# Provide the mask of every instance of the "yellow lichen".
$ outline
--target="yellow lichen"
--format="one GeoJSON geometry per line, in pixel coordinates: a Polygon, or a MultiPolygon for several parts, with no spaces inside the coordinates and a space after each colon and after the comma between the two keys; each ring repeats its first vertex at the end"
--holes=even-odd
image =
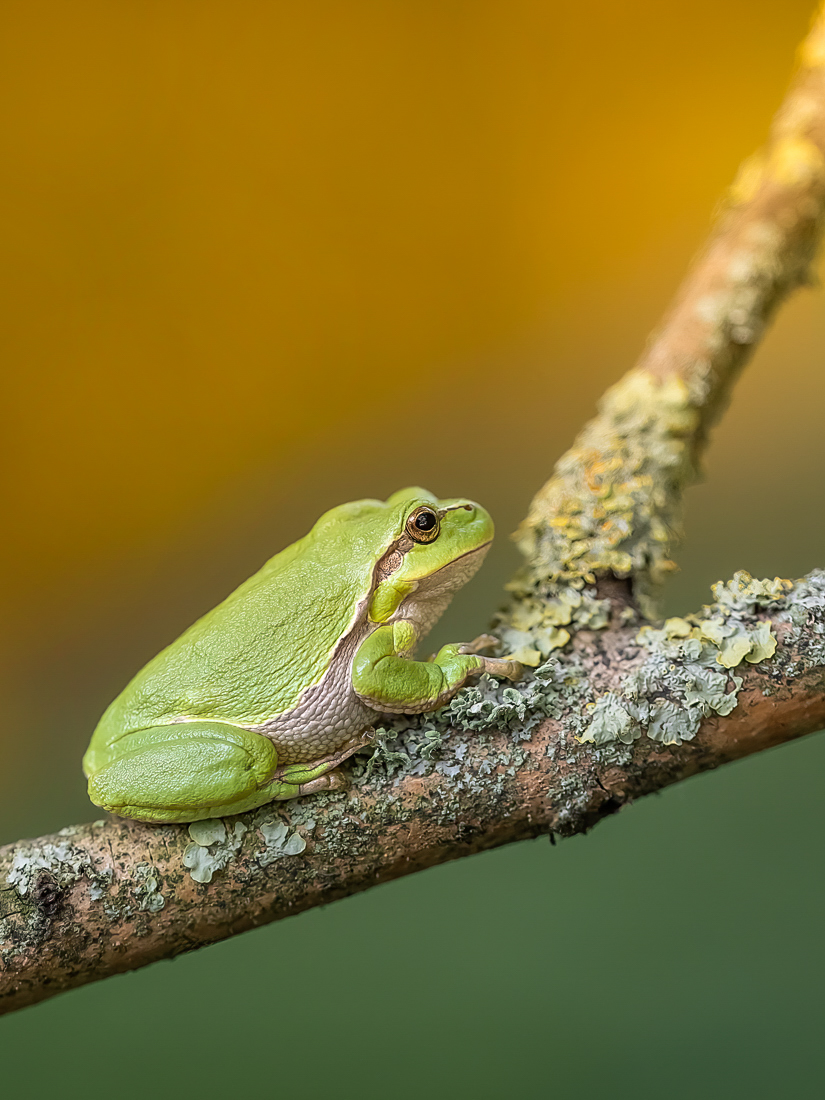
{"type": "Polygon", "coordinates": [[[814,68],[825,66],[825,25],[822,21],[821,16],[823,9],[821,5],[817,14],[820,18],[814,17],[814,23],[810,33],[800,46],[798,52],[798,58],[801,67],[814,68]]]}
{"type": "Polygon", "coordinates": [[[768,173],[779,183],[789,187],[806,186],[825,173],[825,158],[814,143],[802,135],[793,134],[782,138],[772,147],[766,168],[768,173]]]}
{"type": "Polygon", "coordinates": [[[677,376],[662,382],[647,372],[635,370],[607,391],[601,402],[598,416],[587,424],[571,449],[560,459],[553,477],[534,499],[529,513],[515,537],[528,562],[508,587],[518,601],[500,618],[505,630],[515,634],[504,643],[514,649],[526,646],[545,653],[568,640],[569,631],[548,632],[549,627],[597,628],[607,624],[608,605],[589,589],[599,574],[633,575],[635,592],[646,615],[653,617],[656,589],[675,567],[669,551],[680,530],[679,506],[683,488],[693,478],[690,444],[700,418],[687,384],[677,376]],[[530,608],[525,619],[524,603],[530,608]]]}

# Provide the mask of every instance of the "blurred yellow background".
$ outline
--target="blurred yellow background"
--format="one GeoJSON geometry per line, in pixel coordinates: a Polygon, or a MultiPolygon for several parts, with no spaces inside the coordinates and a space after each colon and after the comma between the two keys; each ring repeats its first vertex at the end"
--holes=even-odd
{"type": "MultiPolygon", "coordinates": [[[[605,387],[631,365],[707,231],[714,206],[741,161],[763,140],[810,16],[811,0],[656,0],[564,4],[557,0],[320,0],[6,2],[0,11],[1,252],[0,333],[3,348],[1,629],[0,840],[89,817],[78,760],[100,711],[144,661],[334,503],[415,483],[481,499],[498,520],[500,538],[483,575],[462,594],[438,631],[443,641],[482,628],[516,557],[506,538],[605,387]]],[[[703,600],[709,583],[739,568],[793,576],[825,561],[822,502],[825,317],[821,290],[799,294],[761,347],[710,450],[707,484],[692,492],[683,573],[672,586],[669,606],[684,610],[703,600]]],[[[125,984],[109,983],[18,1019],[42,1020],[110,996],[114,1015],[125,1010],[125,984]]],[[[478,862],[485,889],[496,891],[503,871],[478,862]]],[[[602,904],[598,890],[581,882],[581,906],[602,904]]],[[[224,975],[213,997],[243,998],[224,975]]],[[[136,979],[149,1005],[156,968],[136,979]]],[[[383,996],[407,1019],[389,976],[383,996]]],[[[631,866],[634,849],[616,840],[618,859],[631,866]]],[[[272,929],[267,949],[277,953],[284,932],[272,929]]],[[[208,968],[213,951],[189,962],[208,968]]],[[[746,783],[743,804],[759,800],[746,783]]],[[[675,826],[663,810],[662,835],[675,826]]],[[[346,922],[346,906],[328,916],[346,922]]]]}

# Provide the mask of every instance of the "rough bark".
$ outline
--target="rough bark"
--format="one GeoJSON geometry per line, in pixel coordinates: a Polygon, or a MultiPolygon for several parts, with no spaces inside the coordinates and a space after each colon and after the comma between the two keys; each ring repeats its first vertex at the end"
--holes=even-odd
{"type": "Polygon", "coordinates": [[[606,395],[601,409],[537,496],[519,534],[526,567],[511,586],[512,605],[500,622],[504,645],[538,668],[513,688],[489,681],[461,694],[445,711],[378,731],[375,756],[354,761],[352,789],[265,808],[250,814],[188,828],[103,820],[0,849],[0,1011],[9,1011],[97,979],[166,958],[437,863],[543,833],[567,836],[583,831],[627,802],[699,772],[800,736],[825,725],[825,572],[799,581],[755,581],[743,573],[715,589],[715,602],[698,614],[640,630],[643,616],[651,616],[657,587],[672,565],[669,553],[679,530],[679,506],[709,424],[773,311],[791,289],[806,281],[825,207],[825,20],[821,11],[801,52],[800,71],[774,124],[766,150],[744,166],[714,233],[637,368],[606,395]]]}

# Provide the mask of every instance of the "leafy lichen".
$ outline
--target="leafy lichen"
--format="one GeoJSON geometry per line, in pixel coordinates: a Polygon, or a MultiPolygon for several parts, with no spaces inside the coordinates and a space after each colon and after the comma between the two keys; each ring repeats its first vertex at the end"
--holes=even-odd
{"type": "Polygon", "coordinates": [[[772,580],[756,580],[742,570],[728,582],[719,582],[712,587],[716,603],[704,608],[702,615],[668,618],[661,628],[642,627],[636,641],[647,652],[645,661],[623,680],[619,692],[608,692],[597,701],[591,721],[579,740],[600,744],[613,740],[627,741],[644,734],[664,744],[679,744],[694,738],[703,719],[714,713],[727,716],[734,708],[744,680],[730,671],[745,661],[754,665],[775,655],[777,641],[770,619],[758,618],[758,612],[773,607],[777,612],[783,609],[794,584],[776,577],[772,580]]]}
{"type": "Polygon", "coordinates": [[[278,818],[270,816],[260,822],[258,828],[263,838],[265,846],[264,851],[256,856],[256,862],[259,867],[265,867],[279,859],[300,854],[307,848],[306,840],[296,831],[291,832],[286,824],[278,818]]]}
{"type": "Polygon", "coordinates": [[[506,587],[520,596],[519,600],[500,621],[498,629],[508,657],[530,667],[536,667],[556,649],[562,648],[569,641],[571,634],[566,628],[579,629],[600,629],[607,625],[610,608],[608,600],[598,599],[593,588],[579,589],[572,584],[556,584],[556,594],[545,598],[525,590],[521,579],[517,578],[506,587]]]}
{"type": "Polygon", "coordinates": [[[590,704],[591,712],[591,720],[579,740],[601,745],[611,741],[619,741],[625,744],[630,744],[641,736],[640,716],[636,713],[640,708],[610,691],[601,696],[595,704],[590,704]]]}
{"type": "Polygon", "coordinates": [[[224,869],[238,857],[248,832],[263,839],[263,849],[251,853],[251,865],[259,869],[267,867],[276,860],[301,854],[307,847],[304,837],[285,823],[270,804],[233,823],[219,819],[209,819],[190,823],[188,830],[191,840],[183,854],[183,863],[194,881],[207,885],[216,873],[224,869]]]}
{"type": "MultiPolygon", "coordinates": [[[[733,712],[744,680],[735,670],[749,664],[768,664],[773,677],[781,675],[774,624],[787,621],[805,664],[825,666],[825,570],[796,583],[778,578],[757,580],[741,570],[731,580],[713,585],[714,602],[697,615],[670,618],[657,627],[644,626],[635,637],[642,658],[614,689],[596,695],[586,668],[575,653],[553,654],[515,685],[486,677],[457,693],[450,703],[434,714],[397,718],[376,733],[376,748],[371,759],[357,758],[353,768],[357,786],[376,776],[389,779],[397,786],[408,775],[443,774],[454,790],[480,790],[486,782],[495,794],[508,774],[525,763],[525,757],[514,749],[496,750],[490,731],[508,731],[514,745],[530,739],[536,726],[548,716],[559,723],[558,736],[548,745],[547,756],[569,764],[576,763],[576,746],[586,743],[592,762],[621,765],[629,760],[633,745],[642,735],[669,746],[694,739],[704,718],[733,712]],[[471,741],[461,739],[464,732],[473,734],[471,741]]],[[[764,691],[771,691],[770,679],[765,680],[764,691]]]]}
{"type": "Polygon", "coordinates": [[[553,656],[539,668],[528,671],[518,684],[508,684],[483,675],[476,684],[463,688],[444,708],[430,715],[400,716],[389,725],[376,731],[372,756],[367,760],[357,760],[352,769],[357,787],[376,775],[392,779],[396,786],[404,776],[423,776],[435,772],[449,778],[453,790],[498,790],[505,779],[525,763],[526,755],[517,745],[530,739],[535,728],[546,717],[576,721],[575,713],[582,708],[589,685],[577,661],[571,657],[563,661],[553,656]],[[491,753],[492,742],[483,735],[494,730],[509,731],[513,747],[491,753]],[[472,733],[474,764],[470,767],[468,761],[470,743],[460,738],[462,733],[472,733]]]}
{"type": "Polygon", "coordinates": [[[825,667],[825,570],[814,570],[795,585],[793,600],[788,602],[787,610],[778,617],[790,623],[791,627],[789,641],[795,643],[800,652],[800,661],[807,667],[825,667]]]}
{"type": "Polygon", "coordinates": [[[209,819],[190,823],[188,830],[191,840],[184,851],[182,859],[184,867],[188,869],[192,880],[202,884],[209,884],[216,872],[223,869],[234,860],[242,844],[247,827],[243,822],[237,820],[228,829],[226,823],[219,819],[209,819]]]}

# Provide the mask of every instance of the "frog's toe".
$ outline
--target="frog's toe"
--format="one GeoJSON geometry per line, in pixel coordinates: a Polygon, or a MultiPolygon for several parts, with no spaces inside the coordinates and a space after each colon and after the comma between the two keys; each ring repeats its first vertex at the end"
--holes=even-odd
{"type": "Polygon", "coordinates": [[[325,774],[299,786],[298,791],[300,796],[326,791],[344,790],[350,786],[349,780],[340,771],[334,771],[325,774]]]}
{"type": "Polygon", "coordinates": [[[460,645],[458,651],[462,654],[479,654],[486,649],[493,649],[501,645],[500,640],[491,634],[484,634],[477,637],[471,642],[460,645]]]}
{"type": "Polygon", "coordinates": [[[497,677],[517,681],[522,678],[524,671],[523,665],[518,661],[493,658],[483,658],[484,662],[484,672],[497,677]]]}

